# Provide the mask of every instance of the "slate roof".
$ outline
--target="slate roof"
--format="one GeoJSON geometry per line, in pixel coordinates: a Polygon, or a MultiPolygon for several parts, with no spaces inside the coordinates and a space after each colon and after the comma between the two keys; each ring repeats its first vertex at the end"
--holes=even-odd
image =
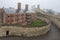
{"type": "Polygon", "coordinates": [[[4,9],[7,14],[11,14],[20,13],[24,13],[24,10],[22,8],[21,10],[9,8],[4,8],[4,9]]]}
{"type": "Polygon", "coordinates": [[[24,11],[26,10],[22,9],[18,12],[20,13],[24,13],[24,11]]]}
{"type": "Polygon", "coordinates": [[[8,8],[4,8],[4,11],[8,14],[12,14],[16,13],[16,9],[8,8]]]}
{"type": "MultiPolygon", "coordinates": [[[[11,14],[20,13],[20,14],[25,12],[25,10],[23,9],[20,10],[11,8],[3,8],[7,14],[11,14]]],[[[35,11],[33,10],[30,10],[26,11],[26,13],[35,13],[35,11]]]]}
{"type": "Polygon", "coordinates": [[[33,10],[29,10],[27,11],[25,12],[27,13],[37,13],[33,10]]]}

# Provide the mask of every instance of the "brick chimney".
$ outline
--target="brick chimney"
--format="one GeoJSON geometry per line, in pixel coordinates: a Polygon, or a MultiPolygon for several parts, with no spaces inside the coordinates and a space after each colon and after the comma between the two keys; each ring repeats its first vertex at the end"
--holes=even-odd
{"type": "Polygon", "coordinates": [[[21,10],[21,3],[18,3],[18,9],[21,10]]]}
{"type": "Polygon", "coordinates": [[[25,7],[25,11],[28,11],[28,4],[26,4],[25,7]]]}

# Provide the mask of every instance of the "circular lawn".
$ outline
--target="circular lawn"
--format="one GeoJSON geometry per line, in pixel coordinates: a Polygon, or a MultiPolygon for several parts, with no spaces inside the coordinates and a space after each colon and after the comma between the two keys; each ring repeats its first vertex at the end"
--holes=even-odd
{"type": "Polygon", "coordinates": [[[40,19],[38,19],[34,21],[30,24],[27,26],[35,27],[39,27],[47,25],[47,22],[44,21],[40,19]]]}

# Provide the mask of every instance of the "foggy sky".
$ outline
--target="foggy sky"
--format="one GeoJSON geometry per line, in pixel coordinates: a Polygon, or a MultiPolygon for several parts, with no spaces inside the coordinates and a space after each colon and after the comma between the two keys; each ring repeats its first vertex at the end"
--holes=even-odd
{"type": "Polygon", "coordinates": [[[29,4],[29,8],[31,8],[32,5],[36,5],[39,4],[41,9],[52,9],[57,12],[60,12],[60,0],[0,0],[0,8],[3,7],[7,8],[10,7],[17,8],[17,3],[20,2],[22,3],[22,7],[23,9],[25,4],[29,4]]]}

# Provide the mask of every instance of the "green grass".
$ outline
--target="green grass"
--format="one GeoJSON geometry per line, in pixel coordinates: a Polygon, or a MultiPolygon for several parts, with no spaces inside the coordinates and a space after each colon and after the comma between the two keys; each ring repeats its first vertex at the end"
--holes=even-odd
{"type": "Polygon", "coordinates": [[[35,27],[40,27],[48,24],[46,22],[39,19],[38,19],[36,20],[30,24],[30,26],[35,27]]]}

